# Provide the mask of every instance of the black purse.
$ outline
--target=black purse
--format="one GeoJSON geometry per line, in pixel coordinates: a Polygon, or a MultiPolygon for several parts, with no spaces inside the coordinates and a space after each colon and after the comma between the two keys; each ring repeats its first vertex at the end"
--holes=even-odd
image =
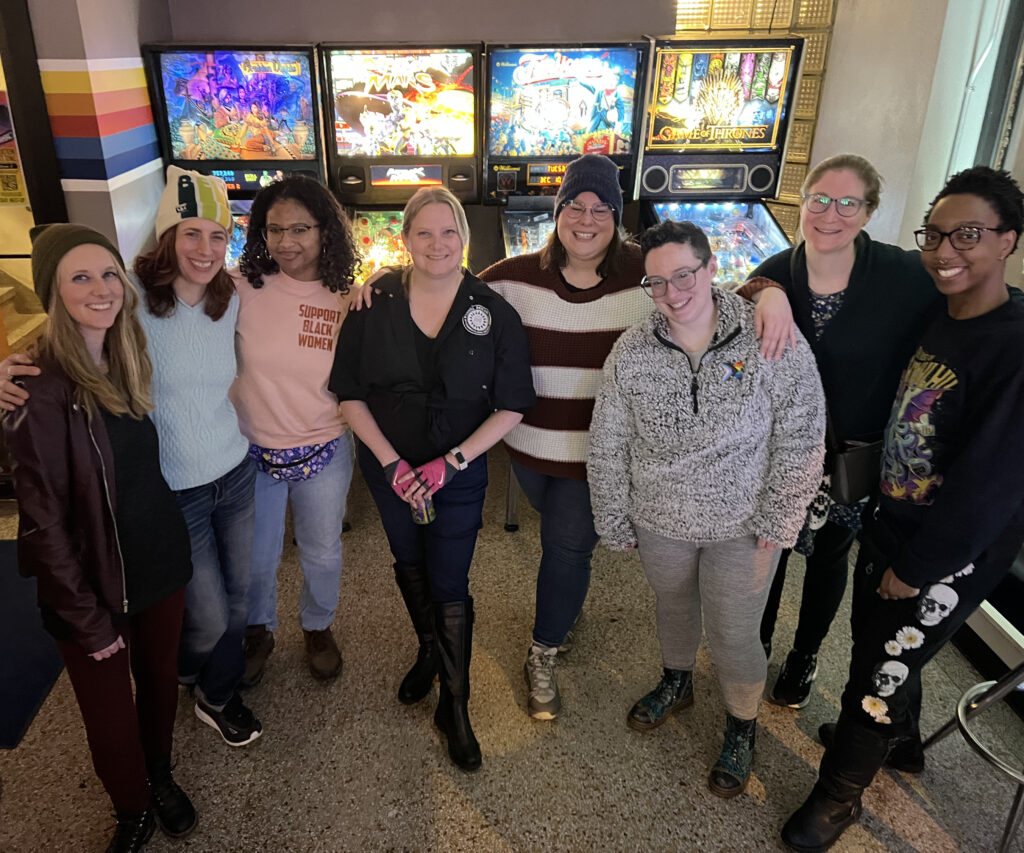
{"type": "Polygon", "coordinates": [[[841,441],[835,433],[830,415],[827,415],[826,432],[826,445],[828,452],[831,478],[830,483],[830,496],[835,503],[842,505],[854,504],[868,496],[878,487],[881,473],[881,459],[884,443],[881,439],[869,442],[851,440],[841,441]]]}

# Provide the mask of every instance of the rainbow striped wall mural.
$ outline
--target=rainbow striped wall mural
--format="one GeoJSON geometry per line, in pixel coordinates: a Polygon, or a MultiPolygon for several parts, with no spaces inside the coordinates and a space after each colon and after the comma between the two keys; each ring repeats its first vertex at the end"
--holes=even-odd
{"type": "Polygon", "coordinates": [[[130,172],[138,173],[162,167],[141,58],[128,58],[69,60],[39,59],[39,65],[44,93],[65,189],[81,188],[84,181],[109,181],[130,172]]]}

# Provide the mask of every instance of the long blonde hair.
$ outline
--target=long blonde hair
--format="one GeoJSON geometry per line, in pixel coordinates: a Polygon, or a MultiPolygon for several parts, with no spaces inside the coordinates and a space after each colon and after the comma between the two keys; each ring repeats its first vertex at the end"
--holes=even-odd
{"type": "Polygon", "coordinates": [[[51,291],[48,328],[42,340],[42,351],[53,359],[76,385],[75,397],[91,420],[100,407],[115,415],[127,414],[138,420],[153,408],[151,396],[152,366],[147,350],[145,334],[135,314],[139,299],[138,290],[114,258],[115,266],[123,287],[123,304],[112,326],[107,332],[104,344],[108,360],[108,371],[104,374],[87,350],[83,337],[60,297],[59,281],[54,281],[51,291]]]}

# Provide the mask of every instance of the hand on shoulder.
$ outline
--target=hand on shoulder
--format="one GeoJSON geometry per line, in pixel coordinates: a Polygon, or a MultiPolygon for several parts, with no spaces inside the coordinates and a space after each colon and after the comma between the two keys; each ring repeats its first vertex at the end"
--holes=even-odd
{"type": "Polygon", "coordinates": [[[41,371],[30,356],[24,353],[12,353],[0,363],[0,409],[7,411],[13,411],[26,403],[30,396],[28,391],[20,384],[19,377],[40,375],[41,371]]]}

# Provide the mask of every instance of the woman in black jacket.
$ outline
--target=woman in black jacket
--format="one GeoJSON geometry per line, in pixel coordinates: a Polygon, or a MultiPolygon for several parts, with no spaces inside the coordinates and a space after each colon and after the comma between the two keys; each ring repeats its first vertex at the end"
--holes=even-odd
{"type": "Polygon", "coordinates": [[[108,851],[140,851],[158,824],[170,836],[186,835],[196,825],[196,810],[171,775],[172,732],[177,704],[177,655],[187,583],[191,575],[187,529],[173,495],[160,473],[156,430],[149,419],[151,367],[142,331],[133,313],[139,298],[114,247],[103,235],[81,225],[54,225],[33,229],[32,269],[36,291],[50,316],[40,358],[41,376],[24,378],[33,403],[5,417],[4,430],[14,463],[15,489],[19,504],[18,554],[21,573],[35,577],[44,624],[56,640],[83,716],[95,770],[113,802],[118,823],[108,851]]]}
{"type": "MultiPolygon", "coordinates": [[[[804,183],[800,225],[803,242],[764,261],[739,293],[746,296],[757,295],[759,313],[781,308],[788,318],[790,313],[815,353],[831,421],[827,446],[848,441],[875,441],[882,436],[900,374],[939,298],[917,252],[872,240],[863,230],[879,204],[881,176],[865,158],[843,153],[823,161],[810,171],[804,183]]],[[[806,706],[817,670],[817,654],[842,599],[848,576],[848,555],[860,523],[863,501],[846,506],[831,501],[826,481],[813,504],[796,550],[808,559],[797,631],[792,648],[768,697],[775,704],[796,708],[806,706]]],[[[790,550],[782,555],[762,621],[761,639],[769,655],[790,550]]]]}
{"type": "Polygon", "coordinates": [[[370,307],[350,316],[341,329],[329,389],[338,395],[343,415],[359,439],[358,457],[361,470],[379,510],[393,556],[395,576],[420,641],[418,659],[399,687],[399,700],[410,705],[429,693],[436,672],[442,681],[434,724],[447,736],[449,757],[463,770],[474,771],[481,765],[480,749],[468,719],[469,671],[474,613],[468,580],[487,482],[486,451],[501,439],[535,402],[526,335],[515,309],[462,266],[470,232],[459,200],[443,188],[419,189],[404,209],[402,237],[413,263],[374,282],[380,293],[370,307]]]}

